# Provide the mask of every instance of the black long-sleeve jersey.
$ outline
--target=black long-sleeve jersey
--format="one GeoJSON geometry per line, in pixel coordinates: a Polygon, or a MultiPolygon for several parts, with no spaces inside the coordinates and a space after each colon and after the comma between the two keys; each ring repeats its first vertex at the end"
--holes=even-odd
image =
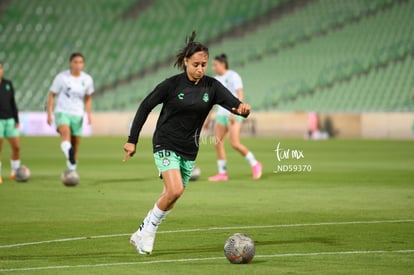
{"type": "Polygon", "coordinates": [[[13,86],[11,81],[3,78],[0,83],[0,119],[7,119],[14,118],[15,122],[19,124],[18,111],[17,106],[15,101],[14,90],[13,86]]]}
{"type": "Polygon", "coordinates": [[[137,144],[138,140],[139,134],[151,110],[157,105],[162,103],[163,107],[159,116],[153,138],[153,148],[154,152],[161,150],[172,150],[180,156],[188,160],[195,160],[198,152],[199,136],[204,122],[210,111],[215,104],[219,104],[228,110],[232,112],[232,108],[238,108],[241,102],[228,91],[220,82],[213,78],[205,76],[196,84],[188,79],[186,73],[182,73],[167,79],[158,85],[142,102],[137,111],[133,121],[128,141],[130,143],[137,144]]]}

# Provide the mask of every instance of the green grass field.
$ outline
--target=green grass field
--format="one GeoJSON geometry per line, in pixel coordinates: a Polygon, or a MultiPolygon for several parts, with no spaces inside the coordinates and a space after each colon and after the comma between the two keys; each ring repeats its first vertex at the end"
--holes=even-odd
{"type": "Polygon", "coordinates": [[[3,153],[3,183],[0,188],[0,273],[27,274],[414,274],[414,141],[341,140],[315,141],[268,139],[243,139],[264,165],[264,175],[260,181],[252,181],[250,169],[245,160],[232,150],[228,150],[228,168],[231,180],[225,183],[209,183],[206,178],[216,172],[214,149],[207,139],[202,142],[198,163],[203,171],[200,181],[191,183],[171,214],[160,227],[153,254],[149,256],[138,255],[129,243],[129,236],[137,227],[160,193],[162,186],[152,159],[150,139],[142,139],[137,155],[122,164],[124,137],[112,138],[85,138],[81,146],[79,169],[81,183],[75,188],[64,187],[60,182],[60,173],[65,169],[58,138],[26,138],[22,140],[23,161],[32,171],[32,179],[27,183],[16,183],[9,180],[8,147],[6,143],[3,153]],[[256,257],[249,265],[231,265],[223,256],[223,245],[228,236],[240,231],[251,236],[256,241],[256,257]],[[278,161],[274,150],[279,142],[282,148],[302,151],[305,158],[278,161]],[[310,165],[311,172],[275,172],[277,165],[310,165]]]}

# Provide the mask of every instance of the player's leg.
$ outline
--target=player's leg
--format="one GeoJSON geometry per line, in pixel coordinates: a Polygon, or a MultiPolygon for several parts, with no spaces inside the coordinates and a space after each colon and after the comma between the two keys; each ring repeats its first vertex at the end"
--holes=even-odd
{"type": "Polygon", "coordinates": [[[2,161],[1,157],[2,149],[3,142],[3,138],[1,135],[0,140],[0,185],[3,181],[2,180],[1,172],[2,168],[2,164],[1,159],[2,161]]]}
{"type": "Polygon", "coordinates": [[[76,162],[74,158],[74,153],[71,142],[71,136],[72,136],[70,128],[70,120],[69,115],[62,113],[56,113],[55,116],[55,121],[57,128],[57,130],[60,136],[61,140],[61,149],[66,159],[67,168],[73,171],[76,167],[76,162]]]}
{"type": "Polygon", "coordinates": [[[81,140],[81,136],[71,136],[71,143],[74,153],[74,158],[77,164],[78,158],[78,152],[81,140]]]}
{"type": "Polygon", "coordinates": [[[180,157],[173,152],[168,150],[162,150],[154,154],[155,162],[159,171],[162,173],[164,184],[164,190],[152,209],[147,214],[138,230],[132,235],[130,241],[137,249],[140,254],[150,254],[152,251],[156,233],[159,225],[167,216],[177,201],[183,193],[185,188],[180,170],[180,157]]]}
{"type": "Polygon", "coordinates": [[[64,124],[59,126],[58,127],[58,131],[60,135],[61,139],[61,149],[65,156],[66,160],[67,168],[71,170],[75,170],[76,168],[76,162],[74,152],[71,141],[71,132],[68,124],[64,124]]]}
{"type": "Polygon", "coordinates": [[[234,120],[232,120],[229,124],[229,129],[230,143],[233,148],[238,151],[241,155],[246,156],[249,152],[248,148],[242,144],[241,145],[240,139],[240,135],[242,124],[241,122],[234,120]]]}
{"type": "Polygon", "coordinates": [[[180,170],[172,169],[162,173],[163,177],[164,185],[164,190],[157,202],[156,205],[161,211],[169,212],[173,208],[176,202],[183,193],[184,191],[184,187],[180,170]]]}
{"type": "Polygon", "coordinates": [[[20,156],[20,138],[18,137],[10,137],[12,138],[8,138],[9,143],[11,147],[11,170],[12,168],[11,175],[11,179],[15,180],[14,179],[16,171],[21,165],[20,156]]]}
{"type": "Polygon", "coordinates": [[[240,142],[240,134],[242,125],[242,121],[241,117],[237,116],[236,116],[233,121],[230,122],[229,127],[230,142],[232,147],[240,153],[248,161],[252,168],[253,177],[254,179],[258,179],[261,177],[262,173],[262,164],[256,160],[256,159],[251,151],[245,146],[240,142]]]}
{"type": "Polygon", "coordinates": [[[10,177],[13,181],[14,180],[16,171],[20,166],[21,165],[20,158],[20,145],[19,130],[20,129],[16,128],[16,124],[14,119],[8,119],[5,121],[4,136],[6,138],[7,138],[11,148],[11,173],[10,177]]]}
{"type": "Polygon", "coordinates": [[[226,158],[224,142],[224,139],[227,133],[227,127],[229,120],[229,116],[217,116],[215,125],[214,130],[214,136],[215,146],[217,158],[218,174],[214,176],[208,178],[209,181],[228,181],[226,158]]]}
{"type": "Polygon", "coordinates": [[[73,157],[73,165],[72,167],[76,170],[77,165],[78,161],[78,153],[81,140],[82,132],[83,117],[81,116],[76,116],[72,115],[69,117],[70,121],[71,142],[73,157]]]}

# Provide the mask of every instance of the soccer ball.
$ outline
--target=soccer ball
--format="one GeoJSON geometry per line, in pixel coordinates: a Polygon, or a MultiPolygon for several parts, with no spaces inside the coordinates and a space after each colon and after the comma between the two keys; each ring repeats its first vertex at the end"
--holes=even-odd
{"type": "Polygon", "coordinates": [[[62,173],[61,178],[63,184],[68,187],[72,187],[77,185],[79,183],[80,179],[79,174],[74,170],[67,169],[67,170],[62,173]]]}
{"type": "Polygon", "coordinates": [[[228,238],[224,246],[224,253],[227,259],[233,264],[246,264],[251,262],[255,254],[255,246],[254,242],[251,238],[244,234],[240,233],[237,233],[228,238]]]}
{"type": "Polygon", "coordinates": [[[197,165],[196,165],[193,170],[190,177],[190,181],[194,181],[198,180],[201,174],[201,170],[199,166],[197,165]]]}
{"type": "Polygon", "coordinates": [[[27,182],[29,179],[31,175],[30,169],[25,166],[21,166],[16,170],[15,175],[15,180],[18,182],[27,182]]]}

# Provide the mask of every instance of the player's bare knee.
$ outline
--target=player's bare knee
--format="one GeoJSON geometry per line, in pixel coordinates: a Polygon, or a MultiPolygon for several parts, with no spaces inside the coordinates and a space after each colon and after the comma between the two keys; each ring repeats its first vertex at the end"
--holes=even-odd
{"type": "Polygon", "coordinates": [[[235,141],[231,141],[230,143],[232,147],[233,148],[237,150],[238,149],[242,146],[241,145],[239,142],[235,141]]]}
{"type": "Polygon", "coordinates": [[[218,141],[218,143],[216,140],[215,145],[216,149],[219,150],[223,150],[224,149],[224,145],[222,141],[218,141]]]}
{"type": "Polygon", "coordinates": [[[176,200],[182,195],[184,191],[184,187],[180,188],[176,188],[172,190],[169,190],[168,192],[168,196],[170,199],[171,200],[176,200]]]}

